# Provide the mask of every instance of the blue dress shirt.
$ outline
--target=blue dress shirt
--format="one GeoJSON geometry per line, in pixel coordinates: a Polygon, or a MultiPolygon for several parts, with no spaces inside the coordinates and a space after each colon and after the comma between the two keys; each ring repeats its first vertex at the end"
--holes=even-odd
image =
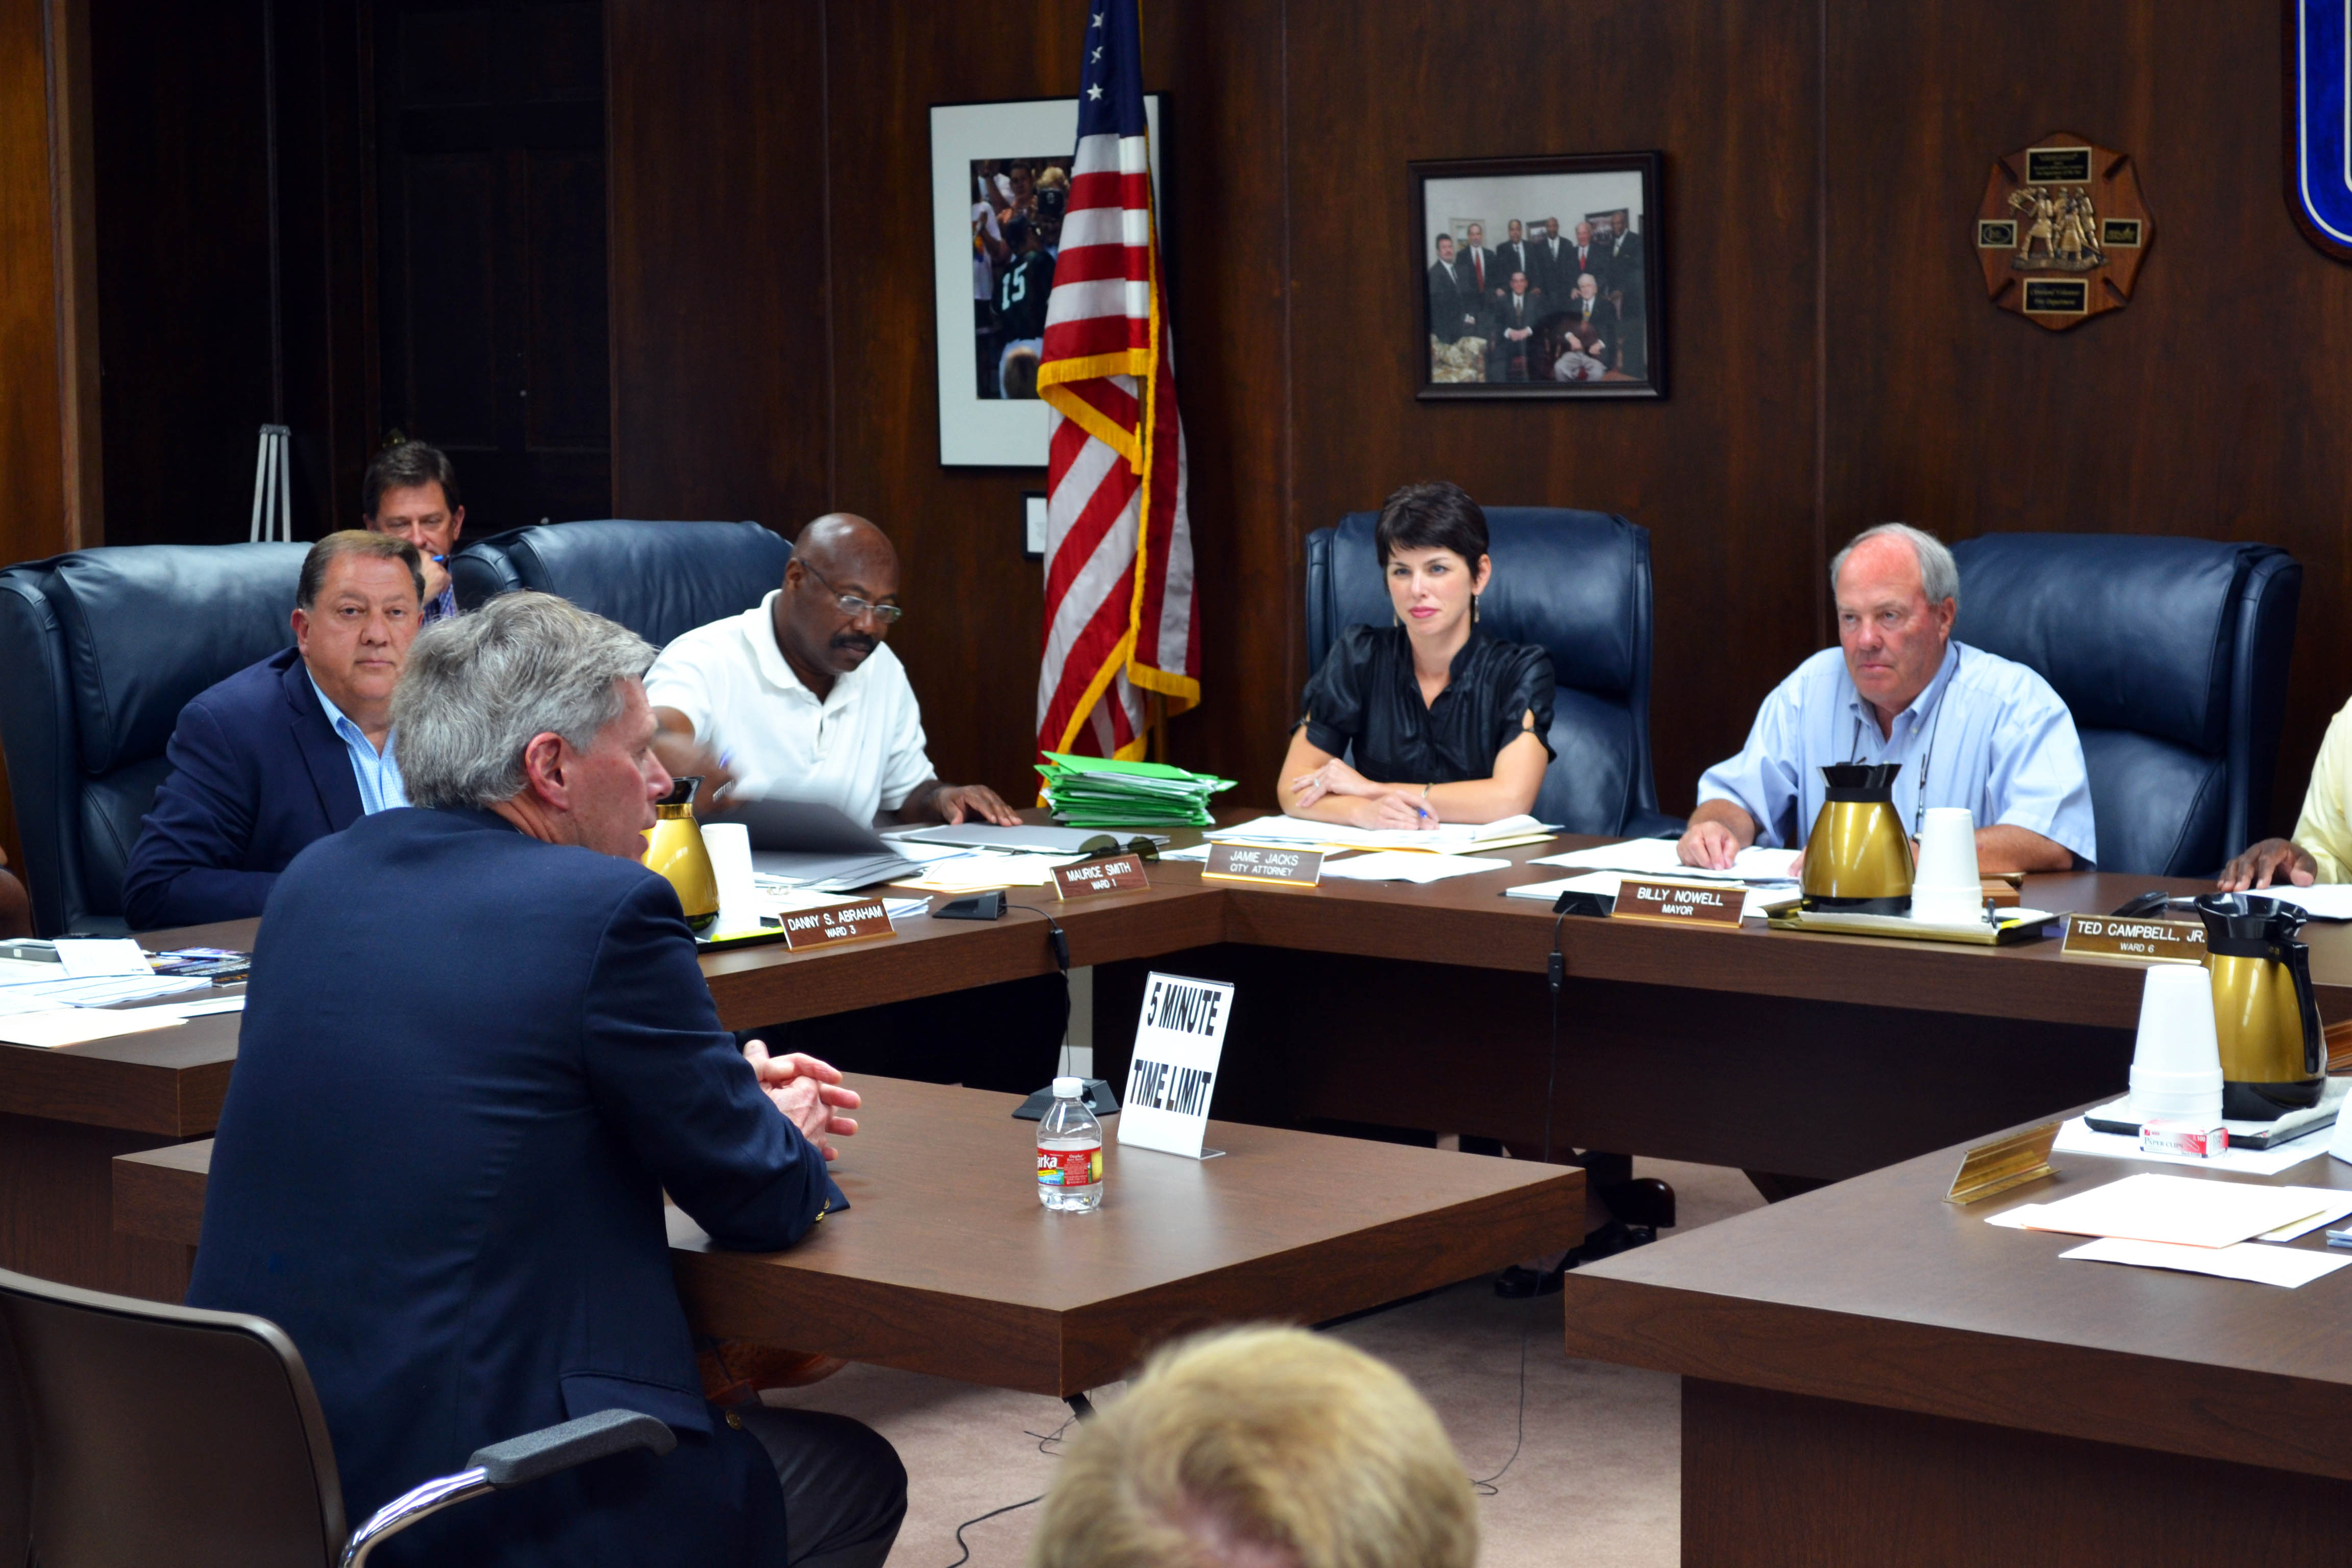
{"type": "Polygon", "coordinates": [[[2084,754],[2069,710],[2047,682],[2027,667],[1953,641],[1935,678],[1883,737],[1874,712],[1858,692],[1838,647],[1812,655],[1765,699],[1742,752],[1707,771],[1698,785],[1698,801],[1727,800],[1747,811],[1759,826],[1759,845],[1801,847],[1818,815],[1825,791],[1821,767],[1852,762],[1904,764],[1892,787],[1895,805],[1915,837],[1927,807],[1967,807],[1979,827],[2014,825],[2068,848],[2085,867],[2096,861],[2095,827],[2084,754]]]}
{"type": "Polygon", "coordinates": [[[408,806],[404,781],[394,755],[393,737],[390,733],[381,752],[368,739],[360,726],[341,710],[311,677],[311,686],[334,731],[344,742],[354,773],[364,813],[371,816],[384,810],[408,806]]]}

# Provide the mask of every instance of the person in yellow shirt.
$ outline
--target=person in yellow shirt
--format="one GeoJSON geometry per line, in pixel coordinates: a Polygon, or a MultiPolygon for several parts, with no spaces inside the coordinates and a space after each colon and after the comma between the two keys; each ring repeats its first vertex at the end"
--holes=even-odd
{"type": "Polygon", "coordinates": [[[2224,868],[2216,885],[2227,891],[2262,889],[2279,880],[2298,887],[2320,883],[2352,883],[2352,704],[2347,704],[2332,721],[2317,755],[2292,840],[2272,837],[2251,846],[2224,868]]]}

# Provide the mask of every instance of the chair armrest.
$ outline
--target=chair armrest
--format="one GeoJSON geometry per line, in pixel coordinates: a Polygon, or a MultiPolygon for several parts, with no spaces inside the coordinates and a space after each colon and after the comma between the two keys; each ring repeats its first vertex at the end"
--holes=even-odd
{"type": "Polygon", "coordinates": [[[671,1429],[658,1419],[637,1411],[612,1408],[484,1447],[469,1458],[469,1467],[480,1468],[488,1484],[498,1490],[519,1486],[600,1458],[642,1447],[663,1456],[674,1450],[677,1440],[671,1429]]]}
{"type": "Polygon", "coordinates": [[[465,1470],[426,1481],[381,1508],[349,1539],[341,1557],[341,1568],[362,1568],[374,1547],[440,1510],[500,1489],[516,1487],[609,1455],[641,1447],[665,1456],[676,1447],[676,1436],[667,1425],[641,1412],[614,1408],[521,1436],[476,1451],[465,1470]]]}

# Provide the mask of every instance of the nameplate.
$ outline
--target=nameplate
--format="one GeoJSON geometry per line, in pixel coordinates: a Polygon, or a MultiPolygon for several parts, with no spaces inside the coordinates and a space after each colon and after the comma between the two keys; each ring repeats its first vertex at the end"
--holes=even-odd
{"type": "Polygon", "coordinates": [[[1203,874],[1204,879],[1309,888],[1318,884],[1322,856],[1319,851],[1218,843],[1212,846],[1203,874]]]}
{"type": "Polygon", "coordinates": [[[2055,1121],[1968,1150],[1944,1200],[1954,1205],[1968,1205],[2001,1194],[2021,1184],[2056,1173],[2047,1161],[2062,1125],[2055,1121]]]}
{"type": "Polygon", "coordinates": [[[1054,869],[1052,873],[1058,898],[1064,900],[1100,893],[1149,889],[1150,883],[1142,861],[1137,856],[1126,855],[1054,869]]]}
{"type": "Polygon", "coordinates": [[[1740,923],[1746,891],[1740,884],[1682,883],[1627,876],[1622,879],[1611,918],[1737,928],[1740,923]]]}
{"type": "Polygon", "coordinates": [[[2147,918],[2124,918],[2077,913],[2066,916],[2062,954],[2149,962],[2202,963],[2206,957],[2206,931],[2201,921],[2147,918]]]}
{"type": "Polygon", "coordinates": [[[786,912],[782,917],[785,942],[789,950],[813,949],[846,942],[895,936],[896,932],[885,905],[877,901],[786,912]]]}

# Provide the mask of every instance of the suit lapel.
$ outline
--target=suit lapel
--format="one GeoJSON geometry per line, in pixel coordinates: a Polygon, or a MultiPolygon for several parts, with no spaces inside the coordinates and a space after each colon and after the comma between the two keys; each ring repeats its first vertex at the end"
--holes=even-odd
{"type": "Polygon", "coordinates": [[[284,675],[290,731],[316,789],[320,805],[332,831],[341,832],[364,815],[347,746],[332,729],[310,683],[307,668],[298,655],[284,675]]]}

